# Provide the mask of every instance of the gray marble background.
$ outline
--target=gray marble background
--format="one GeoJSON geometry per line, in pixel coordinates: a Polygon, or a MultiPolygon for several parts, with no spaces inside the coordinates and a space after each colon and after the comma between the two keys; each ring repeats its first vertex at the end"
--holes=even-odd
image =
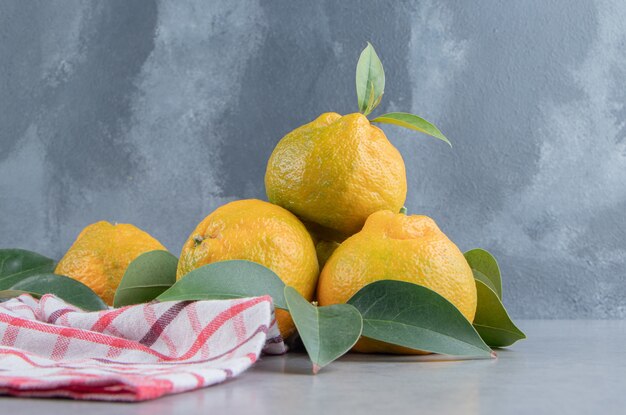
{"type": "Polygon", "coordinates": [[[197,222],[217,206],[237,198],[264,198],[263,175],[267,158],[276,142],[287,132],[326,111],[355,112],[354,71],[359,52],[370,39],[384,62],[387,76],[386,92],[380,111],[410,110],[436,123],[454,143],[452,150],[437,140],[391,126],[385,128],[391,141],[400,149],[408,166],[408,211],[430,215],[463,250],[479,246],[493,251],[502,263],[506,304],[513,316],[529,318],[626,318],[626,2],[616,1],[310,1],[42,1],[0,1],[0,247],[23,247],[59,258],[84,226],[100,219],[133,223],[156,236],[175,254],[197,222]]]}

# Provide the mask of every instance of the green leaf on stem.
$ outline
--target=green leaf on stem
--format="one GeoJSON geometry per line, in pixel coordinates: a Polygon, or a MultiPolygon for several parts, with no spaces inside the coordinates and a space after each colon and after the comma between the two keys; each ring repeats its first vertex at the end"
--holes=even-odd
{"type": "Polygon", "coordinates": [[[361,335],[363,324],[361,316],[356,308],[348,304],[339,304],[321,307],[314,306],[299,294],[293,287],[285,286],[284,294],[290,313],[307,352],[313,364],[313,374],[317,373],[320,369],[348,352],[356,343],[361,335]]]}
{"type": "Polygon", "coordinates": [[[492,357],[492,351],[483,341],[472,325],[454,305],[437,293],[423,286],[406,282],[390,280],[382,280],[367,285],[357,292],[348,302],[359,310],[363,318],[363,336],[393,344],[414,349],[455,356],[492,357]]]}
{"type": "Polygon", "coordinates": [[[511,345],[517,341],[526,338],[525,334],[513,323],[496,292],[486,284],[480,280],[475,280],[477,290],[478,304],[476,313],[473,324],[476,329],[484,341],[491,347],[506,347],[511,345]]]}
{"type": "Polygon", "coordinates": [[[384,93],[385,83],[385,76],[382,64],[372,45],[368,41],[367,45],[361,53],[357,64],[356,75],[356,87],[359,110],[366,116],[376,108],[380,102],[384,93]]]}
{"type": "Polygon", "coordinates": [[[7,289],[21,280],[36,274],[53,272],[55,267],[55,262],[54,260],[30,251],[19,249],[0,249],[0,290],[7,289]]]}
{"type": "Polygon", "coordinates": [[[372,122],[391,124],[418,131],[442,140],[451,146],[450,142],[437,127],[419,116],[408,113],[400,112],[396,112],[392,113],[389,113],[379,116],[372,120],[372,122]]]}
{"type": "Polygon", "coordinates": [[[484,249],[478,248],[467,251],[464,255],[468,263],[474,272],[474,277],[488,285],[497,294],[498,298],[502,299],[502,288],[501,273],[497,261],[493,255],[484,249]],[[483,279],[487,278],[491,283],[490,285],[483,279]],[[476,270],[480,274],[477,276],[476,270]]]}
{"type": "Polygon", "coordinates": [[[47,294],[53,294],[67,302],[87,311],[94,311],[107,310],[107,306],[98,295],[97,295],[88,287],[82,283],[74,279],[65,276],[48,273],[49,274],[40,274],[31,276],[18,282],[8,289],[14,291],[20,295],[25,292],[37,297],[47,294]]]}
{"type": "Polygon", "coordinates": [[[113,303],[114,307],[118,307],[149,302],[153,300],[173,285],[176,281],[176,275],[178,260],[175,256],[166,251],[160,250],[145,252],[139,256],[129,264],[121,281],[116,291],[113,303]]]}
{"type": "Polygon", "coordinates": [[[197,268],[184,276],[168,289],[156,298],[160,301],[200,300],[217,299],[226,299],[241,298],[268,295],[272,297],[275,308],[288,309],[283,295],[284,283],[272,270],[260,264],[245,260],[228,260],[213,263],[197,268]]]}

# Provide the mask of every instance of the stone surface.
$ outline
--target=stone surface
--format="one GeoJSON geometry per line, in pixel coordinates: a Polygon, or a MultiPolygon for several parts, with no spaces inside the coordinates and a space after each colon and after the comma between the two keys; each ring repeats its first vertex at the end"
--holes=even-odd
{"type": "Polygon", "coordinates": [[[479,246],[494,251],[503,266],[506,305],[514,316],[531,318],[626,318],[626,139],[626,4],[621,1],[390,1],[210,1],[144,2],[79,0],[60,2],[8,0],[0,3],[0,247],[23,247],[59,258],[84,226],[98,220],[131,222],[152,233],[176,254],[195,225],[218,205],[236,198],[264,197],[263,175],[266,161],[275,143],[287,132],[326,111],[355,112],[354,71],[359,52],[369,39],[376,47],[386,67],[387,85],[381,111],[410,110],[436,123],[453,142],[453,149],[436,140],[391,126],[383,128],[405,157],[409,174],[408,210],[431,215],[463,250],[479,246]]]}
{"type": "Polygon", "coordinates": [[[8,398],[0,398],[0,406],[5,413],[32,415],[64,413],[115,414],[185,414],[189,415],[213,413],[244,414],[377,414],[429,413],[436,414],[586,414],[599,412],[609,414],[623,413],[626,402],[624,391],[626,321],[521,321],[520,326],[529,337],[507,350],[498,350],[498,359],[467,361],[428,361],[442,358],[434,356],[418,357],[351,354],[325,368],[316,376],[310,375],[310,363],[304,354],[290,354],[284,357],[265,357],[240,378],[214,387],[139,404],[118,404],[8,398]]]}

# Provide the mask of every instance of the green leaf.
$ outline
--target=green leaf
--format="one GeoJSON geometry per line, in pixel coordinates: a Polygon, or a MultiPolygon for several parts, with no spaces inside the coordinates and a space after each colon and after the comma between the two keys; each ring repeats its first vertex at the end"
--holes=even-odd
{"type": "Polygon", "coordinates": [[[384,92],[385,82],[385,76],[382,64],[372,45],[368,42],[366,47],[361,53],[357,64],[356,75],[356,85],[359,110],[366,116],[370,113],[377,107],[381,100],[384,92]]]}
{"type": "Polygon", "coordinates": [[[436,126],[416,115],[400,112],[396,112],[392,113],[388,113],[375,118],[372,122],[391,124],[418,131],[442,140],[451,146],[450,142],[436,126]]]}
{"type": "MultiPolygon", "coordinates": [[[[483,249],[478,248],[467,251],[464,255],[468,263],[473,270],[478,272],[487,278],[488,278],[491,283],[490,288],[493,289],[500,299],[502,298],[502,285],[500,269],[494,255],[483,249]]],[[[475,278],[485,282],[481,277],[482,276],[476,277],[476,272],[474,272],[475,278]]]]}
{"type": "Polygon", "coordinates": [[[284,295],[292,318],[313,365],[313,374],[317,373],[320,369],[348,352],[356,343],[361,335],[363,325],[363,321],[360,314],[356,308],[348,304],[339,304],[321,307],[314,306],[299,294],[294,288],[288,286],[284,287],[284,295]]]}
{"type": "Polygon", "coordinates": [[[121,281],[116,291],[113,303],[114,307],[120,307],[128,305],[144,303],[152,301],[175,283],[178,259],[169,252],[161,250],[156,250],[141,254],[134,261],[129,264],[121,281]]]}
{"type": "Polygon", "coordinates": [[[478,302],[477,310],[473,324],[476,329],[484,341],[491,347],[504,347],[509,346],[519,340],[526,338],[525,334],[513,323],[499,298],[495,292],[480,280],[475,280],[477,290],[478,302]]]}
{"type": "Polygon", "coordinates": [[[479,271],[472,269],[473,275],[475,280],[478,280],[482,282],[495,292],[496,292],[497,289],[489,278],[479,271]]]}
{"type": "Polygon", "coordinates": [[[483,341],[472,325],[453,304],[437,293],[423,286],[406,282],[390,280],[382,280],[367,285],[357,292],[347,303],[354,305],[360,312],[363,318],[363,336],[393,344],[424,351],[457,356],[492,357],[492,351],[483,341]]]}
{"type": "Polygon", "coordinates": [[[400,210],[399,213],[402,214],[407,215],[408,210],[407,209],[404,205],[400,210]]]}
{"type": "Polygon", "coordinates": [[[283,296],[284,284],[280,278],[270,269],[260,264],[245,260],[229,260],[209,264],[196,269],[187,274],[167,290],[157,297],[158,301],[202,300],[211,299],[228,299],[267,295],[272,297],[275,307],[283,309],[288,309],[283,296]]]}
{"type": "Polygon", "coordinates": [[[54,260],[30,251],[19,249],[0,249],[0,290],[7,289],[19,281],[36,274],[45,273],[49,273],[54,271],[55,264],[54,260]]]}
{"type": "Polygon", "coordinates": [[[64,276],[49,273],[45,274],[34,275],[20,281],[8,289],[10,290],[27,292],[39,296],[46,294],[53,294],[69,303],[87,311],[95,311],[104,310],[108,308],[106,304],[88,287],[77,280],[64,276]]]}

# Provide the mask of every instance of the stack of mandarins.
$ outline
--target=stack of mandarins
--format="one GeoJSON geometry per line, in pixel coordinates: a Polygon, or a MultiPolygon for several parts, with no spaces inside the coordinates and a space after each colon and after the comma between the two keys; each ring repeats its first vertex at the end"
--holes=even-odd
{"type": "MultiPolygon", "coordinates": [[[[366,85],[361,113],[348,114],[324,113],[315,120],[292,131],[278,142],[267,164],[265,186],[269,202],[254,199],[233,201],[218,208],[201,221],[185,242],[179,259],[177,279],[201,266],[222,260],[243,259],[259,263],[273,270],[281,279],[310,301],[317,300],[321,306],[344,303],[362,287],[377,280],[390,279],[420,284],[440,294],[454,304],[469,321],[473,321],[477,302],[476,289],[472,272],[462,253],[428,216],[402,214],[407,190],[405,165],[400,153],[389,141],[382,130],[371,123],[366,116],[381,99],[380,78],[373,77],[366,85]]],[[[116,225],[101,222],[86,227],[58,265],[56,272],[81,280],[111,305],[113,294],[130,262],[143,252],[165,248],[151,236],[131,225],[116,225]]],[[[363,338],[354,348],[361,352],[413,353],[417,351],[363,338]]],[[[296,332],[294,324],[286,310],[277,310],[277,321],[284,338],[296,332]]],[[[359,67],[365,57],[375,70],[378,58],[369,44],[360,57],[359,67]]],[[[383,116],[373,120],[407,126],[398,119],[411,114],[393,113],[384,121],[383,116]]],[[[408,126],[423,132],[430,131],[408,126]]]]}

